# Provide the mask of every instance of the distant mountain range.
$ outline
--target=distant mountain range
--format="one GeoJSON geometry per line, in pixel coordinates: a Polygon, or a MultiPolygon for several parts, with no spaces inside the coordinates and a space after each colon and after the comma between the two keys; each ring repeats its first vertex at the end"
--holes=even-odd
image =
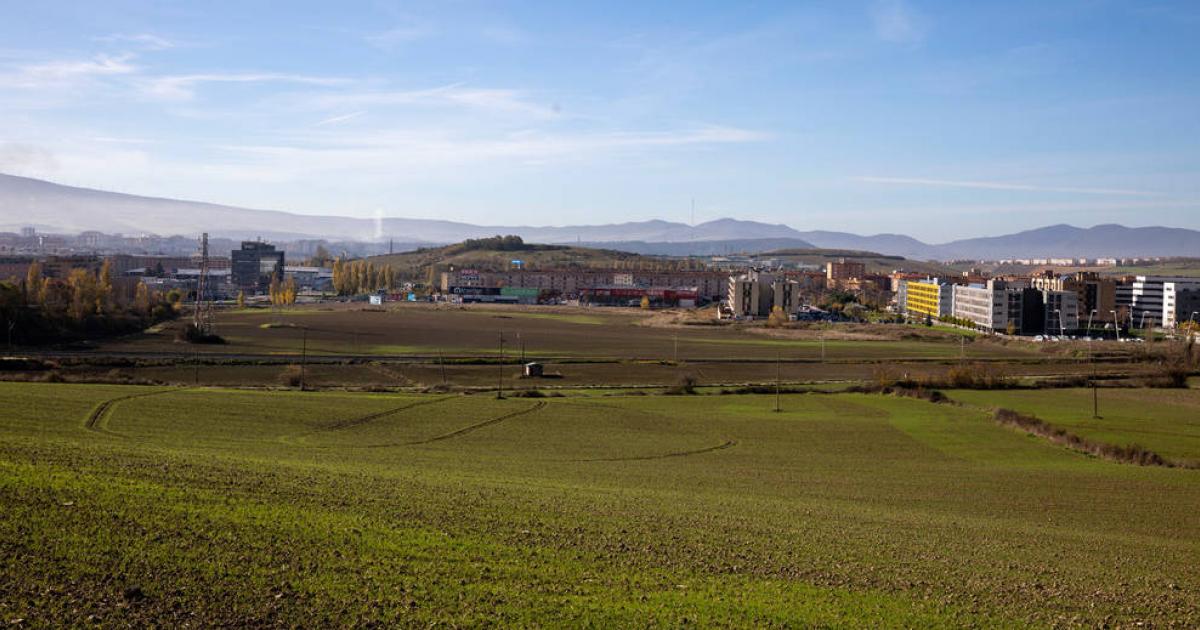
{"type": "Polygon", "coordinates": [[[1200,231],[1162,227],[1131,228],[1118,225],[1101,225],[1089,228],[1057,225],[1006,235],[931,244],[900,234],[861,235],[824,231],[800,231],[786,225],[723,218],[695,225],[658,220],[614,224],[554,227],[478,225],[450,221],[396,218],[368,219],[333,216],[319,216],[141,196],[65,186],[41,180],[0,174],[0,231],[16,231],[25,226],[48,232],[75,233],[92,230],[110,233],[195,236],[204,231],[215,237],[242,239],[260,237],[277,240],[315,239],[371,241],[394,239],[408,243],[442,244],[499,234],[516,234],[533,243],[580,243],[647,254],[716,254],[810,248],[859,250],[926,260],[1011,258],[1015,257],[1200,256],[1200,231]]]}

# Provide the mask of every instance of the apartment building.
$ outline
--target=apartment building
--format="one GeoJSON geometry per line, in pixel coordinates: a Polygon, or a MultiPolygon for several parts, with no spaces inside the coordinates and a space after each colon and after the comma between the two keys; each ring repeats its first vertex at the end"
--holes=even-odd
{"type": "Polygon", "coordinates": [[[938,278],[930,278],[920,281],[905,281],[903,311],[911,317],[927,317],[935,320],[941,317],[953,315],[953,286],[938,278]]]}
{"type": "Polygon", "coordinates": [[[1075,293],[1079,317],[1084,318],[1094,313],[1093,321],[1104,322],[1112,322],[1113,312],[1117,310],[1117,296],[1118,282],[1116,278],[1103,277],[1094,272],[1077,272],[1066,275],[1060,275],[1048,270],[1031,277],[1031,286],[1043,291],[1069,291],[1075,293]]]}
{"type": "Polygon", "coordinates": [[[726,303],[735,317],[768,317],[774,308],[778,307],[786,313],[790,314],[799,310],[803,292],[802,284],[783,275],[770,274],[766,271],[752,270],[746,274],[729,277],[726,303]]]}
{"type": "Polygon", "coordinates": [[[1010,285],[1003,280],[992,279],[985,284],[957,285],[953,286],[953,317],[972,321],[979,329],[991,332],[1007,332],[1011,323],[1013,332],[1020,332],[1022,328],[1022,316],[1023,294],[1021,288],[1010,285]]]}
{"type": "Polygon", "coordinates": [[[834,286],[843,281],[862,278],[866,274],[865,264],[861,262],[847,261],[844,257],[836,261],[832,261],[827,264],[827,279],[830,285],[834,286]]]}
{"type": "Polygon", "coordinates": [[[1079,330],[1079,306],[1077,294],[1073,291],[1041,291],[1044,307],[1044,332],[1055,334],[1065,334],[1069,331],[1079,330]]]}

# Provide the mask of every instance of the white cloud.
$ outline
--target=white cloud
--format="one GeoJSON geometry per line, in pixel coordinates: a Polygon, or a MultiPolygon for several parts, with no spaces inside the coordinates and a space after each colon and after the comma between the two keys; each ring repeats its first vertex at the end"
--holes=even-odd
{"type": "Polygon", "coordinates": [[[914,186],[1001,190],[1101,195],[1154,197],[1166,195],[1160,192],[1120,189],[1031,185],[1001,182],[948,180],[916,178],[859,176],[851,178],[855,181],[878,184],[910,185],[914,186]]]}
{"type": "Polygon", "coordinates": [[[347,107],[384,106],[433,106],[442,107],[451,105],[498,113],[517,114],[540,118],[551,118],[561,115],[557,105],[545,105],[534,102],[528,93],[520,90],[489,88],[468,88],[458,83],[433,88],[416,90],[375,90],[318,95],[312,102],[321,108],[338,109],[347,107]]]}
{"type": "Polygon", "coordinates": [[[213,73],[207,74],[173,75],[146,78],[140,81],[141,88],[144,93],[153,97],[168,100],[188,100],[194,97],[196,85],[204,83],[258,83],[271,82],[329,86],[344,84],[346,80],[337,78],[275,73],[213,73]]]}
{"type": "Polygon", "coordinates": [[[912,9],[905,0],[876,0],[870,7],[869,14],[875,31],[878,37],[886,42],[905,44],[914,44],[923,41],[927,32],[925,19],[912,9]]]}

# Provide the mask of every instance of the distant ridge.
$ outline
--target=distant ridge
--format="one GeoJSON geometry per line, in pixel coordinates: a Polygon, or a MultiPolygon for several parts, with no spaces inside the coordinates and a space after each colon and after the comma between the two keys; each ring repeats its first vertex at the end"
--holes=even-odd
{"type": "Polygon", "coordinates": [[[1200,231],[1177,228],[1100,225],[1088,228],[1056,225],[1006,235],[965,239],[933,245],[902,234],[861,235],[828,231],[799,231],[787,225],[724,218],[695,225],[660,220],[577,226],[483,226],[451,221],[397,218],[369,219],[334,216],[319,216],[134,195],[67,186],[36,179],[0,174],[0,231],[14,231],[27,226],[50,232],[76,233],[91,230],[113,233],[195,236],[201,232],[230,239],[261,237],[278,240],[312,239],[374,241],[393,239],[407,243],[445,244],[500,234],[517,234],[529,242],[558,243],[582,243],[645,254],[698,255],[808,248],[861,250],[921,260],[1075,257],[1200,256],[1200,231]]]}

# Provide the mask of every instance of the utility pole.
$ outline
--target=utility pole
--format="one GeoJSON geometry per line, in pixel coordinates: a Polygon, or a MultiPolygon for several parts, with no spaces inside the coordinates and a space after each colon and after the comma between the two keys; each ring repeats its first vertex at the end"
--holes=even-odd
{"type": "Polygon", "coordinates": [[[305,379],[306,357],[307,333],[307,326],[302,329],[302,351],[300,377],[300,390],[305,391],[305,379]]]}
{"type": "Polygon", "coordinates": [[[775,412],[781,412],[781,355],[777,352],[776,392],[775,401],[775,412]]]}
{"type": "Polygon", "coordinates": [[[498,385],[496,398],[499,400],[504,398],[503,393],[504,360],[504,339],[502,330],[499,334],[499,350],[498,373],[498,385]]]}

